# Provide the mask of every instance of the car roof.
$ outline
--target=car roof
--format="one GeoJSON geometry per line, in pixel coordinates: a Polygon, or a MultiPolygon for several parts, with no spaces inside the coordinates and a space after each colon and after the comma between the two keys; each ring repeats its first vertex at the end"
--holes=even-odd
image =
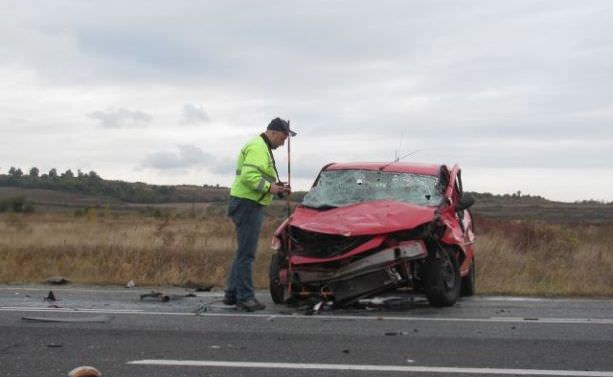
{"type": "Polygon", "coordinates": [[[347,162],[343,163],[331,163],[323,169],[327,171],[332,170],[376,170],[388,172],[392,172],[409,173],[427,175],[438,176],[441,169],[444,165],[409,162],[347,162]]]}

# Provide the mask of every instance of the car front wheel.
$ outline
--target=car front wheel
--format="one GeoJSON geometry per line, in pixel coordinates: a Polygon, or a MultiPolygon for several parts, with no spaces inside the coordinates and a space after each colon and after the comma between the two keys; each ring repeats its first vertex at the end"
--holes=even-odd
{"type": "Polygon", "coordinates": [[[274,303],[279,304],[284,303],[286,299],[286,286],[281,284],[279,270],[280,272],[280,267],[281,259],[277,253],[272,255],[269,272],[269,288],[272,299],[274,303]]]}
{"type": "Polygon", "coordinates": [[[431,305],[438,307],[453,306],[460,295],[461,279],[458,260],[454,251],[448,248],[442,248],[437,251],[430,253],[425,262],[424,281],[424,289],[427,297],[431,305]]]}

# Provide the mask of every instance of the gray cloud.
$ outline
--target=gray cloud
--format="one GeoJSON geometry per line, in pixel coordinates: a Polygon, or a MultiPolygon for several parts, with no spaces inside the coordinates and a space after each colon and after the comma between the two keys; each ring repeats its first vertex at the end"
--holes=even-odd
{"type": "Polygon", "coordinates": [[[112,109],[104,111],[97,111],[87,114],[87,116],[98,121],[100,126],[104,128],[112,128],[135,127],[145,126],[151,122],[152,116],[144,112],[136,110],[136,111],[129,110],[122,108],[112,109]]]}
{"type": "MultiPolygon", "coordinates": [[[[291,170],[292,178],[300,178],[310,180],[314,180],[317,175],[323,166],[331,161],[327,160],[326,157],[319,155],[310,155],[298,156],[294,157],[295,160],[292,165],[291,170]]],[[[284,177],[288,174],[285,166],[278,166],[280,174],[284,177]]]]}
{"type": "MultiPolygon", "coordinates": [[[[0,150],[0,158],[34,166],[38,160],[48,160],[51,153],[31,145],[45,145],[50,137],[63,141],[86,140],[93,170],[99,162],[124,179],[132,179],[124,167],[125,155],[105,154],[109,146],[129,145],[130,159],[137,161],[162,140],[170,145],[184,145],[200,139],[212,157],[197,149],[183,148],[147,155],[139,179],[152,181],[215,180],[231,182],[235,156],[244,138],[261,131],[274,116],[288,117],[299,134],[295,147],[318,155],[292,161],[295,177],[309,180],[323,163],[333,161],[392,159],[400,137],[405,136],[407,150],[423,150],[414,159],[492,168],[613,169],[613,148],[605,141],[613,139],[613,107],[610,59],[613,54],[613,4],[607,0],[577,2],[573,0],[493,2],[488,0],[456,1],[383,1],[288,2],[269,0],[261,4],[230,0],[222,2],[135,0],[126,3],[114,0],[103,3],[68,0],[56,2],[14,1],[0,16],[0,80],[3,84],[2,116],[8,119],[28,119],[27,125],[0,118],[0,130],[12,135],[20,149],[9,147],[0,150]],[[102,128],[150,127],[120,133],[102,133],[82,127],[83,113],[97,104],[138,104],[139,108],[156,109],[155,118],[141,111],[118,108],[87,113],[102,128]],[[173,170],[189,169],[189,174],[171,174],[173,170]],[[205,108],[194,101],[206,97],[205,108]],[[207,125],[203,127],[177,127],[181,125],[207,125]],[[146,7],[147,17],[139,17],[146,7]],[[27,142],[39,138],[38,144],[27,142]]],[[[71,157],[54,154],[58,165],[71,166],[71,157]]]]}
{"type": "Polygon", "coordinates": [[[161,170],[186,169],[194,167],[208,167],[214,164],[215,158],[211,155],[206,153],[198,147],[191,145],[177,145],[178,153],[170,152],[156,152],[146,157],[141,166],[161,170]]]}
{"type": "Polygon", "coordinates": [[[189,125],[202,123],[210,121],[210,119],[208,115],[205,111],[202,106],[198,106],[191,104],[186,104],[183,109],[183,117],[181,123],[184,124],[189,125]]]}
{"type": "Polygon", "coordinates": [[[213,165],[209,167],[210,171],[214,173],[221,174],[231,174],[235,173],[236,161],[233,159],[225,157],[220,157],[222,158],[217,159],[213,165]]]}

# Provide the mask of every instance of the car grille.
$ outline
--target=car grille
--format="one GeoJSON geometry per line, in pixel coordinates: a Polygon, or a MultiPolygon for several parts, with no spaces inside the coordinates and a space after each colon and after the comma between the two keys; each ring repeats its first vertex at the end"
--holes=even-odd
{"type": "Polygon", "coordinates": [[[290,235],[293,244],[292,253],[296,255],[318,258],[329,258],[341,255],[352,250],[371,239],[372,236],[345,237],[340,235],[332,235],[306,231],[292,226],[290,230],[290,235]]]}

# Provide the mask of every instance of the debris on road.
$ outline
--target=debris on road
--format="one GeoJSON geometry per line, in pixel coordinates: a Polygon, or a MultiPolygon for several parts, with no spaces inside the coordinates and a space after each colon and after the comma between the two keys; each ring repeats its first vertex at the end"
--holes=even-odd
{"type": "MultiPolygon", "coordinates": [[[[330,301],[320,300],[315,300],[310,300],[306,300],[305,299],[306,303],[298,307],[298,311],[302,311],[304,315],[311,315],[318,314],[322,311],[329,310],[334,306],[334,302],[330,301]]],[[[297,313],[291,313],[294,314],[299,314],[297,313]]]]}
{"type": "Polygon", "coordinates": [[[388,336],[393,336],[404,335],[408,335],[409,333],[405,331],[401,331],[399,332],[386,332],[385,335],[388,336]]]}
{"type": "Polygon", "coordinates": [[[362,299],[358,300],[357,305],[368,308],[378,308],[399,309],[406,306],[412,306],[415,302],[415,297],[411,296],[405,297],[393,296],[383,297],[375,297],[362,299]]]}
{"type": "Polygon", "coordinates": [[[207,305],[201,303],[197,309],[193,312],[197,315],[202,315],[202,314],[207,312],[208,310],[208,306],[205,306],[207,305]]]}
{"type": "Polygon", "coordinates": [[[44,299],[45,301],[52,302],[56,301],[56,298],[53,292],[53,291],[50,290],[48,294],[44,299]]]}
{"type": "Polygon", "coordinates": [[[142,300],[146,298],[156,298],[162,301],[162,302],[166,302],[170,300],[170,296],[166,295],[161,292],[153,291],[149,293],[141,294],[140,296],[140,300],[142,300]]]}
{"type": "Polygon", "coordinates": [[[202,284],[194,282],[190,280],[189,280],[183,284],[177,285],[184,288],[192,289],[197,292],[207,292],[211,291],[214,287],[214,285],[210,284],[202,284]]]}
{"type": "Polygon", "coordinates": [[[56,285],[63,285],[71,283],[71,281],[61,276],[53,276],[51,277],[50,277],[45,281],[47,284],[56,285]]]}
{"type": "Polygon", "coordinates": [[[182,295],[169,295],[159,291],[154,291],[152,290],[151,292],[143,294],[140,295],[140,300],[142,300],[146,298],[153,298],[158,299],[163,302],[167,302],[171,300],[173,300],[185,298],[197,297],[195,294],[191,293],[192,292],[182,295]]]}
{"type": "Polygon", "coordinates": [[[68,376],[71,377],[100,377],[102,376],[101,372],[97,369],[93,367],[89,366],[81,366],[76,368],[75,368],[69,372],[68,376]]]}

